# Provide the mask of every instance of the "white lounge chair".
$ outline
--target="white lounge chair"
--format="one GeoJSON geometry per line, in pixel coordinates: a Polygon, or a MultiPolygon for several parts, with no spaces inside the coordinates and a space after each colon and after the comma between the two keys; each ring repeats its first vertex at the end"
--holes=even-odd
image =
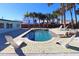
{"type": "Polygon", "coordinates": [[[75,34],[70,38],[68,39],[70,40],[66,45],[67,49],[68,48],[70,43],[75,39],[76,34],[75,34]]]}
{"type": "Polygon", "coordinates": [[[59,28],[60,31],[62,28],[62,24],[59,28]]]}
{"type": "Polygon", "coordinates": [[[62,24],[59,28],[60,31],[64,31],[67,30],[68,26],[67,26],[63,28],[61,27],[63,27],[62,24]]]}
{"type": "MultiPolygon", "coordinates": [[[[71,46],[69,44],[74,40],[78,40],[79,38],[78,36],[78,38],[74,37],[77,35],[75,33],[74,36],[73,34],[71,38],[70,36],[68,43],[67,41],[67,44],[63,45],[63,41],[62,40],[58,40],[56,43],[56,44],[61,45],[68,48],[69,47],[71,46]]],[[[57,36],[58,38],[56,39],[59,39],[59,36],[57,36]]]]}
{"type": "Polygon", "coordinates": [[[13,39],[12,36],[9,35],[5,35],[5,37],[7,41],[8,42],[16,49],[20,47],[21,47],[21,45],[25,42],[21,41],[20,40],[17,44],[13,39]]]}
{"type": "Polygon", "coordinates": [[[73,34],[71,38],[69,38],[70,40],[67,44],[71,43],[75,38],[76,34],[74,34],[74,36],[73,34]]]}

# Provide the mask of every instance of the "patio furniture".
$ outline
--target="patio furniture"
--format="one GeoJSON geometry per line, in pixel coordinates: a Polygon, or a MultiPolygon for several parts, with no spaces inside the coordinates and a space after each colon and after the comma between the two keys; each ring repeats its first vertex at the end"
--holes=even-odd
{"type": "Polygon", "coordinates": [[[66,37],[66,33],[70,31],[59,31],[55,33],[57,34],[56,35],[63,38],[66,37]]]}
{"type": "Polygon", "coordinates": [[[56,44],[61,45],[62,45],[62,41],[60,40],[56,42],[56,44]]]}
{"type": "MultiPolygon", "coordinates": [[[[70,41],[65,45],[68,49],[70,43],[75,39],[76,34],[73,34],[75,35],[71,35],[73,36],[69,38],[70,41]]],[[[63,44],[63,41],[61,40],[57,40],[56,44],[61,45],[65,46],[63,44]]],[[[59,39],[59,35],[58,38],[56,39],[59,39]]]]}
{"type": "Polygon", "coordinates": [[[71,29],[66,33],[67,37],[71,37],[72,35],[77,34],[78,30],[76,29],[71,29]]]}
{"type": "Polygon", "coordinates": [[[62,24],[59,28],[60,31],[64,31],[67,30],[68,26],[67,26],[63,28],[62,24]]]}
{"type": "Polygon", "coordinates": [[[69,45],[75,38],[76,34],[74,34],[74,36],[73,34],[71,38],[68,39],[70,40],[66,45],[67,48],[71,46],[69,45]]]}
{"type": "Polygon", "coordinates": [[[60,31],[62,28],[62,24],[59,28],[60,31]]]}
{"type": "Polygon", "coordinates": [[[26,46],[27,44],[20,40],[17,44],[13,39],[12,36],[8,35],[5,35],[5,37],[8,43],[9,42],[15,49],[20,48],[26,46]]]}

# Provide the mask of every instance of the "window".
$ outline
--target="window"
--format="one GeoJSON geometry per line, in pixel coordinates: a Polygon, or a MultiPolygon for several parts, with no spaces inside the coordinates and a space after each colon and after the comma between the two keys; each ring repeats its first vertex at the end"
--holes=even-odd
{"type": "Polygon", "coordinates": [[[17,24],[18,29],[20,26],[20,24],[17,24]]]}
{"type": "Polygon", "coordinates": [[[0,28],[4,28],[4,23],[0,23],[0,28]]]}
{"type": "Polygon", "coordinates": [[[8,23],[6,24],[6,28],[12,28],[13,25],[8,23]]]}

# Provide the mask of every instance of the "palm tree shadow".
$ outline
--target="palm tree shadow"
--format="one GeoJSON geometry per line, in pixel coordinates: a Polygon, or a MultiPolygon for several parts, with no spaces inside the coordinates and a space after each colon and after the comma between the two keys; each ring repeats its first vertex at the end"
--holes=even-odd
{"type": "Polygon", "coordinates": [[[19,29],[17,30],[16,30],[4,33],[0,33],[0,52],[8,47],[10,44],[4,44],[7,42],[5,38],[5,35],[10,35],[14,38],[26,31],[29,29],[25,30],[27,29],[19,29]]]}
{"type": "Polygon", "coordinates": [[[4,49],[10,45],[11,44],[4,44],[0,46],[0,51],[4,50],[4,49]]]}
{"type": "Polygon", "coordinates": [[[25,55],[21,49],[22,48],[19,48],[15,49],[15,52],[20,56],[25,56],[25,55]]]}
{"type": "Polygon", "coordinates": [[[79,51],[79,47],[75,47],[75,46],[68,45],[67,47],[66,45],[66,48],[74,50],[79,51]]]}
{"type": "Polygon", "coordinates": [[[11,44],[4,44],[6,43],[5,34],[0,34],[0,51],[4,50],[4,49],[10,45],[11,44]]]}
{"type": "Polygon", "coordinates": [[[19,48],[15,49],[15,52],[20,56],[25,56],[25,55],[21,49],[23,47],[27,46],[27,44],[23,42],[20,46],[19,48]]]}

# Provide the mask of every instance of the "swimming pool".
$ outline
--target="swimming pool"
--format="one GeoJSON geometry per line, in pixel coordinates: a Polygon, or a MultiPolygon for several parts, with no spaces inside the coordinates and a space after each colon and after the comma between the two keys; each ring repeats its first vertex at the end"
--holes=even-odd
{"type": "Polygon", "coordinates": [[[47,30],[41,30],[37,29],[39,30],[33,30],[31,31],[22,37],[27,37],[29,39],[33,41],[45,41],[50,40],[53,36],[51,32],[47,30]]]}

